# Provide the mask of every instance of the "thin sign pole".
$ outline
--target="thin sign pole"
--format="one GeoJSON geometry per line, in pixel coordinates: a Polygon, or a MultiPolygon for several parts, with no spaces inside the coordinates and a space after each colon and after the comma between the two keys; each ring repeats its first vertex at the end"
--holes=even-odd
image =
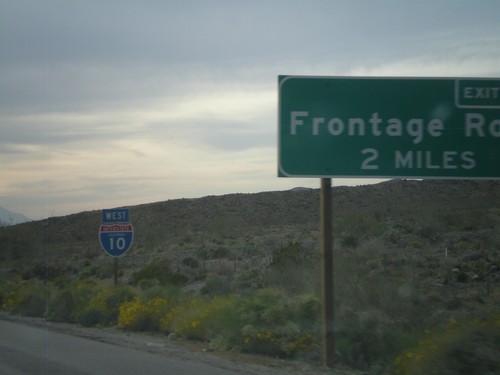
{"type": "Polygon", "coordinates": [[[118,284],[118,259],[117,257],[113,257],[114,262],[113,265],[114,284],[115,288],[118,284]]]}
{"type": "Polygon", "coordinates": [[[332,203],[331,178],[321,178],[320,205],[321,249],[322,261],[321,265],[322,291],[322,317],[323,323],[322,330],[323,352],[323,365],[332,369],[334,362],[334,329],[333,325],[334,319],[334,290],[333,267],[333,244],[332,221],[332,203]]]}

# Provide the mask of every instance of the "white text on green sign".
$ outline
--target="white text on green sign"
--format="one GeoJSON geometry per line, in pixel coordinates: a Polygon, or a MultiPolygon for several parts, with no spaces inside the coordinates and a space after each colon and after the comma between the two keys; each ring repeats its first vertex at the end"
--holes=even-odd
{"type": "Polygon", "coordinates": [[[279,175],[284,176],[310,176],[327,177],[336,176],[385,177],[415,177],[500,178],[500,79],[472,79],[378,78],[338,78],[282,76],[279,80],[280,87],[279,110],[279,175]]]}

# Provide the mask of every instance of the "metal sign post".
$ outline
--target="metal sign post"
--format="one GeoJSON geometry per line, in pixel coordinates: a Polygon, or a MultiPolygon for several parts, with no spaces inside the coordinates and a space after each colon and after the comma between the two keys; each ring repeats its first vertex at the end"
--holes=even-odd
{"type": "Polygon", "coordinates": [[[332,198],[331,179],[327,178],[321,178],[320,215],[321,239],[321,255],[322,263],[321,268],[322,300],[322,316],[323,362],[326,367],[333,367],[334,361],[334,329],[333,325],[334,319],[334,297],[333,248],[332,213],[332,198]]]}
{"type": "Polygon", "coordinates": [[[118,284],[118,257],[113,257],[113,281],[115,288],[118,284]]]}

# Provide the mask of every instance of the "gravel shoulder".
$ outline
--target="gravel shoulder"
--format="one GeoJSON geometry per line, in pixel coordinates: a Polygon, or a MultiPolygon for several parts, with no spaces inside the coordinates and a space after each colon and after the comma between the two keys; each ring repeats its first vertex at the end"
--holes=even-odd
{"type": "Polygon", "coordinates": [[[177,358],[181,360],[202,362],[217,367],[251,375],[296,375],[300,374],[319,375],[331,374],[346,375],[356,375],[361,373],[342,368],[328,369],[299,361],[283,360],[262,356],[228,352],[210,351],[205,343],[188,341],[176,339],[171,341],[164,334],[130,332],[121,330],[115,327],[84,327],[74,324],[49,322],[42,318],[36,318],[16,316],[0,313],[0,319],[8,321],[46,329],[60,333],[76,336],[105,343],[127,347],[152,353],[177,358]]]}

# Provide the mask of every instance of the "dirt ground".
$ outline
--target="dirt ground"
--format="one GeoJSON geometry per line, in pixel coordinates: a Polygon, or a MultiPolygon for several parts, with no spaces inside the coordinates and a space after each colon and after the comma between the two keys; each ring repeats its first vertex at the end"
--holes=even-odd
{"type": "Polygon", "coordinates": [[[89,328],[79,326],[75,324],[49,322],[42,318],[32,318],[0,314],[0,319],[41,328],[111,344],[132,348],[170,357],[174,356],[179,359],[189,361],[196,361],[205,363],[244,374],[254,375],[324,375],[328,374],[345,375],[362,375],[362,373],[339,367],[332,369],[326,369],[319,365],[314,365],[300,361],[275,359],[269,357],[229,352],[210,351],[208,344],[175,339],[170,339],[163,334],[130,332],[120,330],[115,327],[89,328]]]}

